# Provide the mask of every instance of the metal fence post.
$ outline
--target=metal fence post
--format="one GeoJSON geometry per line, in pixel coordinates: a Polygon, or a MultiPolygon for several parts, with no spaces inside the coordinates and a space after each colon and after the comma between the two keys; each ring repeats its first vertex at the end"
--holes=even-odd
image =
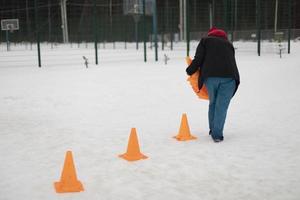
{"type": "Polygon", "coordinates": [[[94,40],[95,56],[95,62],[97,66],[98,64],[98,44],[97,46],[98,42],[98,25],[96,5],[96,0],[93,0],[93,26],[94,34],[94,38],[95,42],[94,40]]]}
{"type": "Polygon", "coordinates": [[[143,0],[143,34],[144,50],[144,62],[147,62],[147,51],[146,47],[147,49],[146,44],[146,13],[145,4],[145,0],[143,0]]]}
{"type": "Polygon", "coordinates": [[[256,18],[257,34],[257,48],[258,56],[260,56],[261,52],[261,4],[260,0],[256,0],[256,18]]]}
{"type": "Polygon", "coordinates": [[[190,25],[189,20],[190,16],[189,11],[189,0],[186,0],[186,34],[187,50],[187,56],[189,56],[190,50],[190,25]]]}
{"type": "Polygon", "coordinates": [[[225,0],[223,1],[224,3],[224,29],[227,33],[228,29],[228,2],[227,1],[229,0],[225,0]]]}
{"type": "Polygon", "coordinates": [[[288,0],[288,54],[290,54],[290,50],[291,44],[290,45],[291,35],[291,19],[292,21],[291,17],[292,7],[291,1],[293,0],[288,0]]]}
{"type": "Polygon", "coordinates": [[[173,11],[174,10],[170,9],[170,16],[171,14],[170,23],[170,30],[171,28],[170,35],[170,41],[171,39],[170,49],[173,50],[173,38],[174,40],[173,35],[174,35],[173,30],[173,11]]]}
{"type": "Polygon", "coordinates": [[[158,44],[156,43],[158,43],[157,39],[158,41],[157,36],[157,11],[156,0],[153,0],[153,31],[154,35],[155,51],[155,61],[158,61],[158,44]]]}
{"type": "Polygon", "coordinates": [[[231,0],[230,2],[231,6],[231,10],[230,15],[231,15],[230,20],[231,37],[231,41],[233,42],[234,40],[234,30],[235,32],[234,27],[234,7],[235,9],[234,5],[235,7],[234,2],[234,0],[231,0]]]}
{"type": "Polygon", "coordinates": [[[39,0],[35,0],[34,2],[35,10],[35,21],[36,37],[37,42],[38,58],[38,66],[41,67],[41,60],[40,45],[40,40],[39,31],[38,16],[38,10],[37,1],[39,0]]]}

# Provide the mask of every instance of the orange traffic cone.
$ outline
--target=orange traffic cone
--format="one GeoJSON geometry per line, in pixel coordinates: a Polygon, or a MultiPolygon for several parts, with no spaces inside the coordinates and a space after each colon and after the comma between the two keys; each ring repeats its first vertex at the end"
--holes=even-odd
{"type": "Polygon", "coordinates": [[[140,148],[139,146],[137,134],[136,132],[136,128],[132,128],[131,131],[128,144],[127,150],[128,151],[124,154],[118,156],[128,161],[134,161],[142,159],[147,159],[148,157],[144,155],[140,152],[140,148]]]}
{"type": "MultiPolygon", "coordinates": [[[[198,80],[200,75],[200,71],[199,70],[195,72],[195,73],[188,77],[187,81],[189,81],[190,85],[191,85],[193,90],[197,96],[201,99],[209,100],[209,97],[207,89],[205,85],[202,86],[201,90],[199,90],[198,84],[198,80]]],[[[189,66],[192,62],[192,59],[188,56],[187,58],[186,56],[186,62],[189,66]]]]}
{"type": "Polygon", "coordinates": [[[57,193],[75,192],[79,192],[84,190],[82,185],[80,181],[77,179],[76,172],[71,151],[67,151],[66,154],[63,170],[61,176],[61,178],[59,182],[55,182],[54,185],[57,193]]]}
{"type": "Polygon", "coordinates": [[[187,115],[184,113],[182,116],[180,128],[179,132],[177,136],[174,136],[174,138],[175,138],[179,141],[185,141],[190,140],[197,139],[197,138],[191,135],[189,126],[188,124],[187,115]]]}

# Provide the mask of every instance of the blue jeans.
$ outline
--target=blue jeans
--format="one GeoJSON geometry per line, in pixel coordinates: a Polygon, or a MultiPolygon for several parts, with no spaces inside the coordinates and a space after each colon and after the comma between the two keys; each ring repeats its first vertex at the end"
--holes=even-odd
{"type": "Polygon", "coordinates": [[[233,78],[229,78],[211,77],[212,78],[207,78],[204,83],[208,91],[209,99],[209,111],[208,115],[209,119],[209,127],[211,132],[211,136],[215,139],[223,139],[223,131],[227,113],[227,110],[236,87],[236,83],[234,79],[233,78]]]}

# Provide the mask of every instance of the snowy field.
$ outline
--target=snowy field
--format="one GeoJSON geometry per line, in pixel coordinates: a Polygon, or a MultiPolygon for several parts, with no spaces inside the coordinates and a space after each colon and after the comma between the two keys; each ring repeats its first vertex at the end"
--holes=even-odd
{"type": "MultiPolygon", "coordinates": [[[[36,51],[14,46],[10,52],[5,52],[5,45],[1,45],[0,60],[0,200],[141,200],[290,200],[300,200],[300,78],[300,43],[292,43],[292,54],[284,54],[282,59],[269,49],[259,57],[255,53],[256,43],[234,43],[237,48],[236,55],[241,78],[241,85],[230,106],[224,134],[225,138],[224,142],[215,144],[208,135],[208,102],[197,98],[186,81],[184,58],[186,54],[183,45],[172,52],[168,50],[159,51],[159,62],[154,62],[153,52],[148,51],[148,62],[144,64],[142,47],[137,53],[133,46],[125,51],[124,46],[116,48],[99,49],[99,66],[94,65],[94,54],[91,43],[87,48],[74,48],[59,46],[52,48],[42,44],[42,68],[37,67],[36,51]],[[79,180],[83,183],[85,191],[80,193],[56,194],[52,183],[59,181],[66,150],[72,150],[79,180]],[[126,151],[129,133],[132,127],[137,127],[142,152],[150,158],[136,162],[128,162],[117,157],[126,151]],[[172,138],[178,131],[182,113],[187,113],[192,134],[199,138],[189,142],[178,142],[172,138]],[[89,57],[90,66],[88,69],[84,68],[82,56],[89,57]],[[164,65],[163,58],[164,53],[170,57],[169,65],[164,65]]],[[[193,43],[190,48],[194,50],[197,44],[193,43]]]]}

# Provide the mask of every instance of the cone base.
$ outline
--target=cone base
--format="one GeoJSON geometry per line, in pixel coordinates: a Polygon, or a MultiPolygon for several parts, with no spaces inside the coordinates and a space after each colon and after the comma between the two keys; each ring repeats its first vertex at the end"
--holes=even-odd
{"type": "Polygon", "coordinates": [[[79,181],[76,182],[71,185],[68,185],[64,184],[61,182],[55,182],[54,185],[55,189],[57,193],[64,193],[75,192],[79,192],[84,191],[84,189],[81,182],[79,181]]]}
{"type": "Polygon", "coordinates": [[[143,159],[147,159],[148,157],[140,153],[139,155],[133,155],[135,156],[129,155],[126,153],[125,154],[119,155],[119,157],[124,159],[128,161],[135,161],[143,159]]]}
{"type": "Polygon", "coordinates": [[[179,135],[172,137],[176,139],[179,141],[183,141],[194,140],[198,138],[196,137],[191,135],[187,136],[182,136],[179,135]]]}

